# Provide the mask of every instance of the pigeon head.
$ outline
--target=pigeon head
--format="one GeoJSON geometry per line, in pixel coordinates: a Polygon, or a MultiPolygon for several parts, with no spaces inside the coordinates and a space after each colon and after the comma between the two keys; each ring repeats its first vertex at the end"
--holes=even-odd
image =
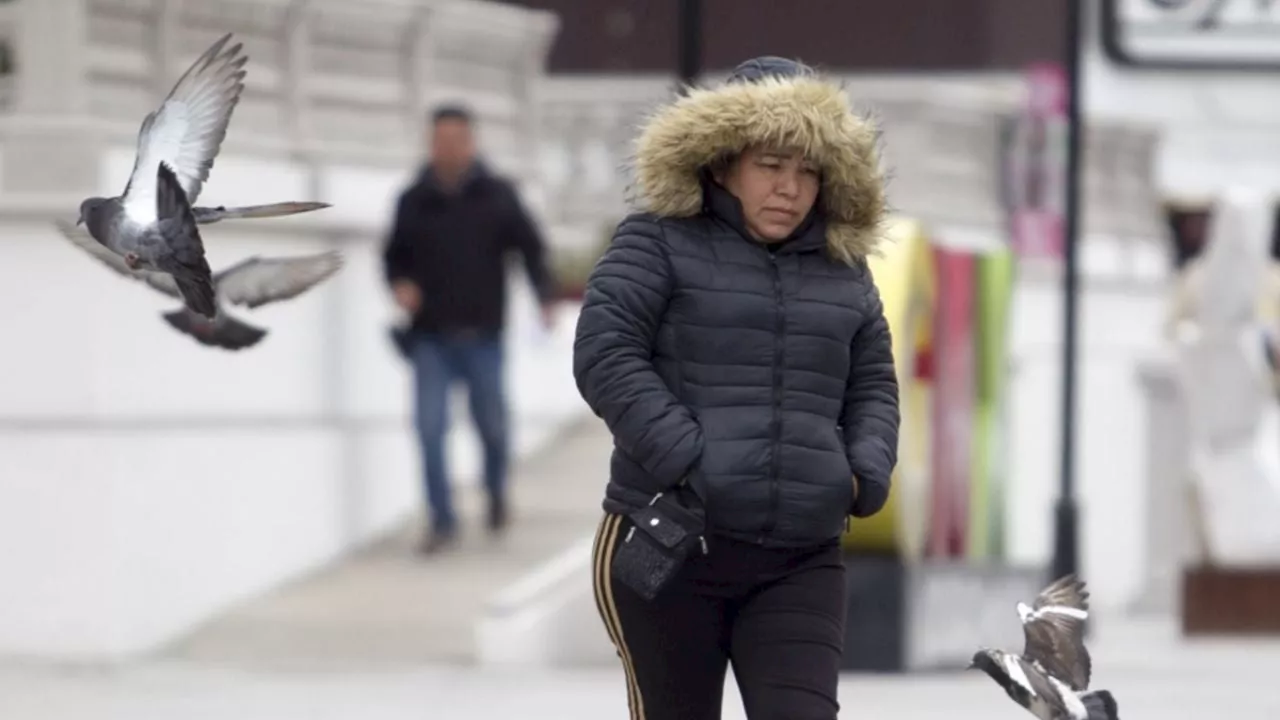
{"type": "Polygon", "coordinates": [[[999,662],[994,656],[994,652],[990,650],[984,649],[976,652],[973,656],[970,663],[966,669],[975,669],[980,670],[993,677],[997,677],[1004,674],[999,662]]]}
{"type": "Polygon", "coordinates": [[[76,225],[88,223],[91,219],[108,200],[107,198],[99,197],[93,197],[85,199],[81,204],[79,211],[79,218],[76,225]]]}

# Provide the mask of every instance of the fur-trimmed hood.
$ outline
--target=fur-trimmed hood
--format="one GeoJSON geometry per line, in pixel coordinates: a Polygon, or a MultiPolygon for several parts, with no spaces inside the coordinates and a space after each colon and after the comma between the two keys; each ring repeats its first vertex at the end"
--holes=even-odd
{"type": "Polygon", "coordinates": [[[656,111],[645,124],[635,145],[635,176],[638,199],[644,210],[666,217],[696,216],[703,208],[701,171],[714,161],[754,145],[799,148],[820,165],[823,177],[818,205],[826,225],[826,244],[834,259],[853,264],[874,253],[884,235],[882,224],[887,214],[883,175],[879,163],[877,128],[851,111],[844,88],[820,77],[805,65],[780,58],[765,57],[747,61],[737,68],[726,83],[714,88],[691,88],[686,95],[656,111]]]}

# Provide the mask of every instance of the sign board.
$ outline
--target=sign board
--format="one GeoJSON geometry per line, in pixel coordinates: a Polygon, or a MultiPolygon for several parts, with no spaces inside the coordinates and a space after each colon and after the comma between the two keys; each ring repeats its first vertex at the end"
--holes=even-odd
{"type": "Polygon", "coordinates": [[[1068,86],[1064,69],[1056,63],[1043,63],[1031,66],[1025,74],[1027,94],[1021,110],[1004,124],[1000,149],[1000,193],[1007,216],[1008,228],[1013,249],[1020,259],[1061,260],[1065,245],[1065,219],[1068,86]]]}
{"type": "Polygon", "coordinates": [[[1109,57],[1120,64],[1149,69],[1243,71],[1280,69],[1280,0],[1102,0],[1102,44],[1109,57]]]}

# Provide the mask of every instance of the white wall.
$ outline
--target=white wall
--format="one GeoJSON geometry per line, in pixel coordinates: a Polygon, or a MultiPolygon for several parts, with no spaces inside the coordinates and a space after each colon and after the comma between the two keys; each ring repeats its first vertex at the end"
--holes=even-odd
{"type": "Polygon", "coordinates": [[[1134,70],[1115,65],[1102,53],[1096,32],[1090,36],[1085,82],[1088,111],[1091,115],[1150,123],[1160,128],[1163,137],[1158,182],[1168,192],[1181,195],[1216,194],[1226,183],[1237,182],[1256,185],[1280,193],[1280,98],[1275,91],[1275,76],[1267,73],[1246,73],[1134,70]]]}
{"type": "MultiPolygon", "coordinates": [[[[1077,372],[1076,481],[1081,514],[1081,571],[1089,581],[1095,606],[1106,610],[1126,606],[1141,586],[1144,556],[1145,464],[1143,397],[1135,375],[1139,363],[1149,355],[1156,341],[1163,302],[1158,285],[1125,288],[1109,282],[1084,280],[1080,308],[1080,364],[1077,372]]],[[[1057,498],[1060,466],[1062,292],[1056,277],[1019,282],[1012,302],[1010,424],[1010,484],[1006,520],[1010,558],[1017,563],[1047,563],[1052,557],[1054,503],[1057,498]]]]}
{"type": "MultiPolygon", "coordinates": [[[[7,332],[0,364],[0,564],[4,601],[0,621],[0,654],[83,659],[116,657],[150,650],[219,611],[333,559],[414,512],[420,506],[418,459],[409,422],[409,369],[392,351],[385,329],[394,316],[379,274],[380,229],[402,175],[335,168],[326,171],[322,197],[336,206],[295,223],[297,233],[278,230],[293,219],[210,226],[205,233],[211,264],[216,268],[250,255],[312,252],[339,238],[348,266],[328,283],[288,303],[236,313],[271,330],[259,347],[236,354],[203,348],[169,328],[158,316],[175,304],[145,287],[119,278],[61,239],[47,222],[0,219],[0,324],[7,332]]],[[[518,447],[527,453],[584,410],[572,382],[569,357],[575,312],[567,307],[554,337],[539,337],[524,277],[516,282],[509,374],[518,447]]],[[[220,159],[203,201],[214,204],[309,198],[300,169],[228,155],[220,159]]],[[[464,478],[478,472],[477,443],[460,406],[451,461],[464,478]]],[[[132,161],[131,150],[115,148],[102,165],[102,190],[117,193],[132,161]]],[[[79,198],[66,198],[70,213],[79,198]]]]}

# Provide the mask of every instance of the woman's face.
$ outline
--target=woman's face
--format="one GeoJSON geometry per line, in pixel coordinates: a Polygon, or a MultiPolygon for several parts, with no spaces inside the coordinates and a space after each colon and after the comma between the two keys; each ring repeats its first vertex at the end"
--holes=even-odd
{"type": "Polygon", "coordinates": [[[820,173],[817,165],[796,152],[755,148],[744,151],[726,170],[716,176],[717,181],[738,199],[742,206],[746,228],[755,239],[764,242],[777,242],[787,239],[808,215],[817,199],[820,186],[820,173]]]}

